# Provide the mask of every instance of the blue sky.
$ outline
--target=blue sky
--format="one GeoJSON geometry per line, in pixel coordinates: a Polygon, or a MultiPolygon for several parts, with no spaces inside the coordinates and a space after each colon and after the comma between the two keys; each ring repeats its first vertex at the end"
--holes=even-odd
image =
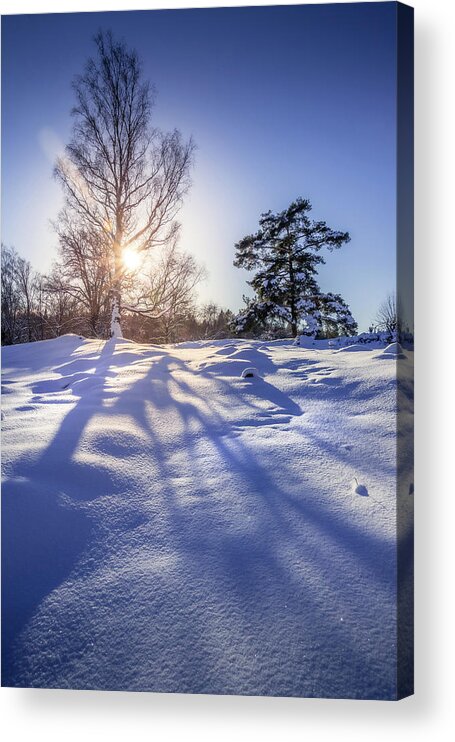
{"type": "Polygon", "coordinates": [[[248,275],[232,266],[235,242],[256,229],[259,215],[266,210],[279,211],[298,195],[312,200],[314,218],[351,233],[352,241],[336,253],[329,254],[320,274],[321,288],[343,294],[363,330],[367,328],[384,296],[394,288],[396,279],[395,251],[396,187],[396,3],[363,3],[353,4],[11,16],[2,18],[2,242],[12,245],[38,269],[45,272],[56,257],[56,239],[48,222],[56,217],[62,204],[61,190],[52,177],[52,162],[60,146],[69,140],[71,129],[72,81],[94,50],[93,37],[99,28],[110,29],[137,50],[143,62],[144,76],[155,84],[158,94],[153,123],[165,129],[177,128],[194,137],[197,147],[192,189],[181,212],[182,246],[208,267],[209,278],[199,291],[201,301],[213,300],[236,311],[241,305],[248,275]]]}

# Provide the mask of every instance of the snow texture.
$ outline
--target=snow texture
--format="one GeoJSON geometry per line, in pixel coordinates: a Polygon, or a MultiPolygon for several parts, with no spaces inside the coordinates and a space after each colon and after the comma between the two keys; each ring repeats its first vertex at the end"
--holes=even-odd
{"type": "MultiPolygon", "coordinates": [[[[107,342],[68,336],[3,349],[3,684],[15,686],[140,690],[178,692],[389,699],[396,696],[396,360],[390,355],[376,362],[377,349],[362,345],[362,352],[337,352],[324,341],[307,350],[288,341],[241,341],[188,342],[175,346],[150,346],[113,338],[107,342]],[[253,365],[263,378],[245,384],[241,371],[253,365]],[[351,486],[356,476],[370,496],[358,496],[351,486]]],[[[412,508],[408,490],[401,507],[412,508]]]]}
{"type": "Polygon", "coordinates": [[[386,358],[405,359],[406,356],[400,343],[394,342],[386,346],[375,358],[386,358]]]}

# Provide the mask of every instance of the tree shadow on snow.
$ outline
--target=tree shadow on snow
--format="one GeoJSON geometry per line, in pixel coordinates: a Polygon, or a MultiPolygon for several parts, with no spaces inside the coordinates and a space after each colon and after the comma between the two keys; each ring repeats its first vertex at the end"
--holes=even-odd
{"type": "MultiPolygon", "coordinates": [[[[84,470],[73,463],[72,458],[81,435],[93,412],[93,406],[82,397],[64,418],[55,436],[41,456],[32,462],[29,456],[18,462],[2,485],[2,684],[15,685],[14,646],[27,622],[43,599],[70,573],[87,542],[91,525],[84,514],[62,504],[61,495],[66,494],[59,486],[59,476],[72,483],[78,499],[83,500],[98,496],[98,487],[108,491],[112,485],[102,472],[84,470]]],[[[114,350],[114,343],[106,342],[96,363],[95,373],[101,390],[108,375],[109,364],[114,350]]],[[[80,338],[72,338],[74,349],[80,344],[80,338]]]]}
{"type": "MultiPolygon", "coordinates": [[[[335,632],[331,615],[333,606],[325,606],[318,595],[318,586],[345,609],[352,601],[357,588],[353,578],[339,580],[347,556],[356,569],[363,569],[377,589],[373,596],[357,594],[355,599],[364,603],[372,628],[377,617],[377,594],[391,596],[394,591],[394,559],[390,545],[379,535],[373,535],[304,496],[304,489],[311,483],[302,481],[302,498],[283,484],[282,472],[272,472],[244,440],[233,439],[226,435],[226,423],[211,400],[200,398],[192,385],[193,372],[183,362],[164,356],[150,371],[149,377],[140,381],[148,391],[147,402],[157,411],[178,410],[183,426],[180,438],[180,451],[185,452],[184,463],[169,463],[162,431],[153,425],[153,417],[144,413],[138,421],[151,437],[151,467],[156,471],[154,491],[161,490],[163,510],[170,525],[169,543],[190,565],[199,564],[205,579],[216,590],[222,574],[224,595],[229,594],[239,634],[247,630],[253,647],[268,646],[271,665],[276,669],[276,678],[267,680],[259,673],[256,687],[249,679],[243,687],[241,668],[221,682],[219,691],[210,674],[213,658],[208,655],[201,661],[201,637],[211,620],[213,609],[208,603],[209,594],[194,594],[194,607],[198,621],[186,623],[187,636],[178,655],[180,668],[175,667],[176,685],[167,689],[203,692],[250,692],[297,695],[337,695],[340,686],[330,686],[330,677],[347,678],[342,693],[347,694],[351,683],[352,697],[393,697],[393,625],[387,627],[388,639],[383,642],[383,665],[379,668],[375,659],[360,651],[353,636],[337,626],[335,632]],[[203,480],[213,477],[214,471],[199,471],[201,456],[198,447],[201,437],[217,450],[219,489],[227,494],[223,472],[233,472],[241,482],[242,505],[239,524],[230,522],[220,515],[226,507],[219,508],[212,488],[203,480]],[[311,691],[312,677],[318,676],[318,668],[309,665],[304,654],[309,643],[320,647],[312,662],[328,661],[333,669],[324,682],[311,691]],[[293,546],[298,560],[310,574],[317,573],[317,579],[298,579],[286,560],[280,561],[279,552],[293,546]],[[305,624],[306,641],[302,643],[289,615],[303,604],[311,616],[311,625],[305,624]],[[188,507],[183,489],[177,484],[183,474],[199,484],[200,497],[194,507],[188,507]],[[197,669],[192,665],[191,684],[186,687],[181,668],[197,655],[197,669]],[[282,608],[272,618],[267,609],[269,600],[276,600],[282,608]],[[286,634],[285,643],[273,640],[278,629],[286,634]],[[242,533],[242,515],[247,526],[242,533]]],[[[260,383],[253,388],[257,396],[300,415],[301,409],[274,387],[260,383]]],[[[245,389],[233,385],[231,380],[216,379],[218,390],[226,389],[230,396],[242,397],[245,389]]],[[[127,405],[127,394],[116,403],[118,413],[127,405]]],[[[179,615],[180,595],[174,594],[175,614],[179,615]]],[[[236,651],[235,631],[228,651],[236,651]]]]}
{"type": "MultiPolygon", "coordinates": [[[[304,493],[312,486],[310,473],[302,475],[299,486],[285,469],[273,467],[264,454],[249,445],[247,436],[231,436],[236,420],[228,424],[222,412],[234,403],[244,405],[253,412],[253,425],[268,424],[273,412],[291,417],[303,415],[299,404],[266,380],[213,377],[213,395],[209,399],[198,390],[200,374],[165,348],[154,351],[149,370],[124,391],[111,397],[110,413],[132,417],[146,440],[146,459],[150,473],[139,528],[146,529],[151,561],[154,547],[173,552],[182,563],[183,577],[177,590],[163,575],[160,593],[140,607],[147,615],[153,644],[138,647],[133,628],[128,633],[129,653],[138,653],[137,684],[123,678],[120,666],[113,677],[111,664],[98,670],[97,687],[151,690],[317,696],[386,697],[393,696],[393,629],[385,628],[381,662],[358,647],[354,633],[332,619],[334,610],[361,601],[367,632],[376,625],[378,601],[394,592],[394,564],[390,545],[379,535],[373,535],[304,493]],[[346,571],[351,566],[368,574],[377,591],[365,595],[346,571]],[[177,416],[175,456],[170,458],[163,418],[177,416]],[[161,608],[175,617],[168,632],[163,630],[161,608]],[[266,647],[268,666],[256,665],[255,656],[263,656],[266,647]],[[207,451],[206,468],[201,471],[203,441],[207,451]],[[184,483],[190,479],[193,499],[188,499],[184,483]],[[160,683],[164,657],[168,671],[160,683]],[[205,640],[212,634],[218,638],[212,645],[205,640]],[[264,411],[264,402],[274,409],[264,411]],[[159,517],[160,529],[153,526],[159,517]]],[[[72,570],[89,536],[89,523],[75,523],[72,511],[58,507],[56,501],[59,476],[70,485],[66,494],[75,501],[123,493],[126,483],[113,480],[108,471],[74,461],[74,453],[91,416],[98,410],[83,393],[38,462],[19,464],[13,475],[39,480],[48,492],[17,498],[13,485],[6,509],[11,535],[21,529],[23,509],[31,509],[23,537],[25,557],[17,556],[17,546],[7,544],[6,582],[17,580],[22,584],[14,598],[7,598],[7,621],[16,635],[45,596],[72,570]]],[[[106,395],[105,381],[119,360],[107,342],[99,358],[100,396],[106,395]]],[[[128,534],[119,532],[107,549],[119,548],[128,534]]],[[[9,657],[13,636],[7,629],[5,656],[9,657]]],[[[67,371],[80,374],[81,366],[68,366],[67,371]]],[[[9,679],[15,683],[13,667],[9,679]]]]}
{"type": "Polygon", "coordinates": [[[55,492],[37,490],[30,484],[9,482],[2,487],[2,680],[2,685],[14,684],[13,646],[16,640],[41,601],[47,595],[67,577],[88,539],[90,528],[86,518],[82,513],[60,506],[55,492]]]}

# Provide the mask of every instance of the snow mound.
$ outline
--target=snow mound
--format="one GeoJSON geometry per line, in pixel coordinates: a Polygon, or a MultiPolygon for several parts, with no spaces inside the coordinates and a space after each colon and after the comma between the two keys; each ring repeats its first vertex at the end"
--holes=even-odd
{"type": "Polygon", "coordinates": [[[254,367],[248,367],[243,370],[241,374],[241,378],[245,379],[246,378],[255,378],[259,377],[260,379],[260,375],[258,369],[254,367]]]}
{"type": "Polygon", "coordinates": [[[269,373],[273,373],[275,367],[268,354],[250,345],[238,348],[234,346],[229,346],[229,354],[223,354],[218,351],[212,356],[201,362],[198,369],[204,373],[215,374],[222,377],[229,376],[239,377],[246,366],[252,367],[258,370],[258,375],[263,375],[269,373]]]}
{"type": "Polygon", "coordinates": [[[237,350],[237,346],[234,344],[229,344],[219,348],[216,352],[217,355],[231,355],[237,350]]]}
{"type": "Polygon", "coordinates": [[[374,357],[378,359],[384,358],[387,359],[404,359],[407,357],[403,350],[401,344],[397,342],[393,342],[387,346],[379,353],[374,357]]]}
{"type": "Polygon", "coordinates": [[[314,338],[304,335],[300,335],[295,338],[292,344],[295,346],[309,349],[315,347],[316,342],[314,338]]]}
{"type": "Polygon", "coordinates": [[[84,338],[73,334],[66,334],[57,338],[39,341],[32,343],[20,344],[6,347],[2,349],[2,369],[3,373],[7,372],[11,369],[25,369],[29,372],[33,372],[43,368],[49,368],[54,367],[57,363],[66,361],[84,342],[84,338]]]}
{"type": "Polygon", "coordinates": [[[205,374],[215,375],[221,377],[237,377],[245,366],[245,362],[240,359],[235,359],[231,360],[229,356],[227,360],[217,362],[205,361],[199,364],[199,371],[205,374]]]}
{"type": "Polygon", "coordinates": [[[333,353],[355,352],[361,351],[365,351],[365,345],[362,345],[357,343],[355,344],[346,346],[333,351],[333,353]]]}

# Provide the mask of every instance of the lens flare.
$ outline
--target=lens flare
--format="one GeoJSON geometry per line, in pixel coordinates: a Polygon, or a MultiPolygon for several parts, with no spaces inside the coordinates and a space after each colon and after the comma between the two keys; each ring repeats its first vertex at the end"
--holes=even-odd
{"type": "Polygon", "coordinates": [[[122,253],[122,260],[124,265],[126,269],[131,271],[137,269],[140,263],[140,257],[138,253],[134,250],[129,248],[125,248],[122,253]]]}

